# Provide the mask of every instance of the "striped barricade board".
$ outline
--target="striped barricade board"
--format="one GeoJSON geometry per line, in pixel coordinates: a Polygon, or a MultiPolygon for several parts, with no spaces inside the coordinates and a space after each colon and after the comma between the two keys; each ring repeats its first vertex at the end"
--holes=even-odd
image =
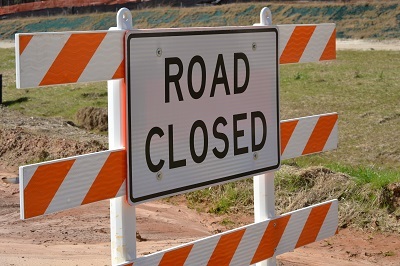
{"type": "MultiPolygon", "coordinates": [[[[21,218],[25,219],[52,213],[98,201],[126,195],[126,184],[127,168],[126,153],[125,149],[120,149],[77,156],[20,167],[21,214],[21,218]]],[[[337,121],[339,116],[335,113],[318,115],[283,121],[280,122],[281,132],[281,147],[282,159],[288,159],[310,154],[336,149],[338,142],[338,128],[337,121]]]]}
{"type": "MultiPolygon", "coordinates": [[[[124,66],[124,42],[125,30],[111,31],[71,32],[16,34],[16,80],[17,88],[24,88],[83,82],[100,81],[124,78],[125,73],[124,66]]],[[[277,25],[279,32],[279,55],[281,64],[293,63],[314,62],[326,60],[332,60],[336,58],[336,37],[335,24],[297,25],[277,25]]]]}
{"type": "Polygon", "coordinates": [[[168,265],[180,266],[187,265],[202,265],[217,266],[224,265],[237,266],[250,265],[287,252],[292,251],[296,248],[327,238],[336,234],[338,225],[338,200],[332,200],[326,202],[314,205],[285,214],[273,219],[269,219],[205,238],[176,247],[144,256],[135,260],[121,264],[127,266],[168,265]]]}

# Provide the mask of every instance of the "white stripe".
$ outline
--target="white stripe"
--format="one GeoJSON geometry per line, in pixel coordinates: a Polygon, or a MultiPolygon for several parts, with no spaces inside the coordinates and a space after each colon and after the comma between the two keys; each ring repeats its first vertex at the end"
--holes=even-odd
{"type": "Polygon", "coordinates": [[[81,75],[78,80],[78,82],[96,81],[105,80],[110,80],[113,76],[121,63],[123,61],[124,53],[123,49],[124,45],[124,39],[125,31],[109,31],[106,35],[81,75]]]}
{"type": "Polygon", "coordinates": [[[184,265],[188,266],[195,265],[207,265],[207,264],[210,259],[217,244],[220,239],[220,237],[213,237],[206,241],[199,242],[195,244],[194,244],[192,249],[187,259],[184,264],[184,265]]]}
{"type": "Polygon", "coordinates": [[[41,33],[34,35],[21,56],[19,56],[20,60],[19,64],[20,68],[20,86],[23,88],[38,86],[62,49],[72,33],[41,33]]]}
{"type": "Polygon", "coordinates": [[[319,24],[321,25],[317,25],[304,51],[299,61],[300,63],[309,62],[314,62],[319,61],[320,58],[331,36],[334,29],[335,29],[335,25],[333,24],[319,24]]]}
{"type": "Polygon", "coordinates": [[[299,120],[293,133],[288,143],[282,156],[285,159],[297,157],[302,155],[304,149],[312,133],[319,118],[319,116],[312,116],[310,117],[306,117],[299,120]]]}
{"type": "Polygon", "coordinates": [[[291,216],[283,234],[275,252],[274,256],[290,251],[294,250],[308,217],[310,213],[312,208],[307,208],[300,211],[295,211],[291,216]]]}
{"type": "Polygon", "coordinates": [[[155,253],[151,255],[145,256],[140,258],[135,261],[134,266],[144,266],[155,265],[159,265],[164,253],[160,252],[159,253],[155,253]]]}
{"type": "Polygon", "coordinates": [[[235,265],[239,266],[246,265],[250,265],[251,262],[264,234],[266,229],[268,226],[269,222],[262,222],[246,229],[241,241],[238,246],[236,251],[231,261],[230,265],[235,265]]]}
{"type": "Polygon", "coordinates": [[[78,206],[80,206],[82,202],[100,171],[109,156],[110,152],[103,152],[80,157],[75,162],[57,191],[54,197],[46,210],[46,214],[78,206]]]}
{"type": "MultiPolygon", "coordinates": [[[[126,181],[124,181],[121,186],[118,192],[115,197],[118,197],[123,196],[127,194],[126,191],[126,181]]],[[[116,176],[115,178],[117,178],[116,176]]]]}
{"type": "Polygon", "coordinates": [[[279,30],[279,58],[280,58],[291,36],[294,30],[297,25],[293,24],[294,25],[277,25],[277,26],[279,30]]]}
{"type": "Polygon", "coordinates": [[[323,149],[323,151],[334,150],[332,149],[337,149],[338,143],[338,120],[337,120],[332,130],[323,149]]]}
{"type": "Polygon", "coordinates": [[[329,210],[322,225],[317,237],[316,240],[317,241],[327,238],[335,234],[336,231],[338,226],[338,202],[337,200],[333,200],[329,210]]]}
{"type": "Polygon", "coordinates": [[[23,184],[23,189],[25,190],[32,177],[36,171],[39,165],[35,165],[29,166],[23,166],[19,168],[23,170],[19,172],[23,174],[20,177],[20,182],[24,183],[23,184]]]}

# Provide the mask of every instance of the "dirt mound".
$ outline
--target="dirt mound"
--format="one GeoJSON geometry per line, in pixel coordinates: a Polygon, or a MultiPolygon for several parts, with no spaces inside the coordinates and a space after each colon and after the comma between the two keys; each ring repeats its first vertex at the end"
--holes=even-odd
{"type": "Polygon", "coordinates": [[[88,130],[108,131],[108,115],[107,110],[106,108],[92,107],[84,107],[78,111],[76,115],[76,119],[79,125],[80,126],[88,130]]]}
{"type": "Polygon", "coordinates": [[[92,152],[94,152],[107,149],[106,147],[98,141],[94,140],[82,142],[60,138],[53,138],[49,136],[38,135],[20,128],[16,128],[14,129],[0,129],[0,160],[7,166],[13,166],[50,160],[72,156],[92,152]]]}
{"type": "Polygon", "coordinates": [[[279,202],[277,211],[280,213],[284,213],[309,206],[315,204],[332,199],[341,199],[345,193],[351,189],[354,185],[354,181],[347,175],[342,173],[336,173],[324,167],[312,167],[304,169],[285,165],[280,170],[282,173],[278,179],[276,179],[277,191],[277,198],[279,198],[279,202]]]}
{"type": "Polygon", "coordinates": [[[351,177],[342,173],[337,173],[323,167],[312,167],[304,169],[293,166],[283,165],[280,173],[275,180],[276,188],[276,203],[277,213],[281,214],[332,199],[338,199],[340,203],[339,206],[339,227],[344,228],[350,226],[356,228],[362,228],[367,230],[391,232],[400,232],[400,210],[399,199],[400,189],[397,184],[391,184],[383,189],[378,189],[366,184],[360,185],[351,177]]]}
{"type": "Polygon", "coordinates": [[[55,118],[36,118],[23,116],[19,113],[0,106],[0,165],[7,169],[14,170],[21,165],[78,155],[107,149],[107,137],[87,132],[74,126],[71,122],[55,118]]]}

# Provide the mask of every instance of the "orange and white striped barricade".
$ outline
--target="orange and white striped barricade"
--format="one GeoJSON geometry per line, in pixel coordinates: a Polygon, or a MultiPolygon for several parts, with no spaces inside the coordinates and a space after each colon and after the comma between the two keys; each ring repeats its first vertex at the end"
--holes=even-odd
{"type": "MultiPolygon", "coordinates": [[[[117,149],[49,161],[20,167],[21,205],[21,219],[27,219],[68,209],[94,202],[126,195],[126,187],[127,165],[125,149],[117,149]]],[[[338,117],[337,113],[333,113],[280,121],[281,133],[281,159],[290,159],[305,155],[336,149],[338,142],[338,117]]]]}
{"type": "MultiPolygon", "coordinates": [[[[83,82],[123,79],[125,75],[124,64],[124,42],[125,30],[109,31],[40,33],[26,33],[16,34],[16,88],[24,88],[83,82]]],[[[315,62],[327,60],[332,60],[336,58],[336,51],[335,24],[327,24],[305,25],[276,25],[279,31],[279,64],[315,62]]]]}
{"type": "Polygon", "coordinates": [[[274,218],[255,223],[185,244],[176,247],[161,251],[130,261],[120,264],[125,266],[170,265],[178,266],[189,265],[206,265],[215,266],[226,265],[237,266],[250,265],[284,253],[292,251],[296,248],[324,239],[333,235],[337,232],[338,220],[338,200],[332,200],[326,202],[314,205],[281,215],[274,218]]]}
{"type": "MultiPolygon", "coordinates": [[[[112,264],[116,265],[128,261],[135,261],[134,264],[148,260],[145,258],[136,260],[135,221],[135,208],[128,205],[125,199],[127,174],[126,139],[126,100],[124,46],[126,32],[132,29],[132,20],[130,11],[122,8],[117,15],[117,26],[107,31],[16,34],[16,88],[36,87],[72,83],[108,80],[109,136],[109,150],[105,151],[20,167],[21,218],[25,219],[62,210],[105,199],[111,199],[110,218],[111,222],[112,264]]],[[[279,32],[278,59],[279,64],[323,61],[335,59],[335,24],[321,24],[317,25],[275,25],[279,32]]],[[[285,159],[336,148],[337,144],[337,114],[326,114],[280,122],[281,159],[285,159]]],[[[267,219],[263,225],[257,223],[242,229],[235,230],[231,233],[241,243],[240,239],[255,238],[262,239],[260,243],[265,241],[262,235],[246,236],[252,232],[269,232],[270,222],[299,216],[295,212],[276,218],[274,212],[273,172],[272,174],[272,187],[257,181],[263,179],[255,178],[255,187],[262,193],[255,192],[255,203],[262,212],[255,210],[256,222],[267,219]],[[258,195],[267,191],[269,196],[263,198],[258,195]]],[[[337,211],[330,212],[332,208],[337,208],[337,202],[330,202],[329,209],[320,228],[326,228],[329,223],[332,228],[327,231],[321,229],[311,242],[333,234],[337,225],[337,211]]],[[[301,245],[290,237],[285,232],[309,232],[309,230],[287,227],[282,235],[276,252],[272,253],[271,257],[301,245]],[[290,238],[290,249],[283,248],[286,244],[281,240],[290,238]]],[[[212,241],[217,241],[219,249],[225,249],[226,245],[218,242],[230,242],[228,236],[215,235],[212,241]]],[[[232,262],[241,264],[245,259],[241,251],[231,256],[232,262]]],[[[304,214],[305,227],[309,228],[307,215],[314,209],[310,208],[297,211],[304,214]]],[[[168,258],[174,257],[175,252],[168,252],[159,260],[174,264],[168,258]]],[[[251,259],[250,263],[269,258],[263,255],[251,259]]],[[[262,25],[267,10],[263,9],[260,16],[262,25]]],[[[220,255],[212,253],[209,258],[217,257],[216,263],[220,255]]],[[[246,240],[243,245],[257,245],[246,240]]],[[[191,254],[189,262],[197,259],[191,254]]],[[[302,245],[310,242],[301,241],[302,245]]],[[[299,240],[307,237],[300,236],[299,240]]]]}

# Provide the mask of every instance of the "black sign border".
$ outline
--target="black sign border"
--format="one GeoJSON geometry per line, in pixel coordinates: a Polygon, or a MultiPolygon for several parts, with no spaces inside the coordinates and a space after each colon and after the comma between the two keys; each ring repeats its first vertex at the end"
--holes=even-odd
{"type": "Polygon", "coordinates": [[[236,181],[240,178],[248,177],[274,170],[279,169],[281,162],[280,139],[280,126],[279,103],[279,50],[278,29],[275,27],[255,26],[253,27],[231,27],[209,28],[196,28],[174,29],[167,29],[163,31],[157,30],[135,31],[127,32],[126,37],[125,57],[127,104],[127,144],[126,142],[128,171],[127,180],[128,193],[127,197],[129,203],[134,205],[154,199],[166,197],[202,188],[223,183],[236,181]],[[207,181],[155,193],[135,198],[133,195],[133,183],[132,176],[133,170],[131,165],[132,151],[130,147],[131,139],[131,102],[131,84],[130,67],[131,63],[130,58],[131,52],[129,48],[131,39],[138,38],[164,37],[181,36],[228,34],[253,33],[252,32],[272,32],[276,34],[276,72],[277,74],[276,83],[277,93],[276,91],[277,111],[277,131],[278,153],[278,161],[276,165],[245,172],[207,181]]]}

